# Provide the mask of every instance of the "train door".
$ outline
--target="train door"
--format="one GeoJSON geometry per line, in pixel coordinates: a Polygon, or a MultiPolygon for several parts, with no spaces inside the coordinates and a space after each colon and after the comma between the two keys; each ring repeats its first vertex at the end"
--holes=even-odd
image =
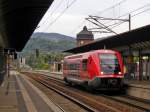
{"type": "Polygon", "coordinates": [[[149,57],[147,68],[147,74],[150,81],[150,59],[149,57]]]}
{"type": "Polygon", "coordinates": [[[145,80],[149,80],[149,75],[150,69],[149,71],[150,67],[149,69],[150,65],[150,63],[148,59],[148,56],[146,59],[145,57],[142,61],[142,79],[145,80]]]}
{"type": "Polygon", "coordinates": [[[87,59],[83,59],[82,62],[82,67],[81,72],[82,70],[81,77],[81,78],[86,80],[88,77],[87,66],[88,60],[87,59]]]}
{"type": "Polygon", "coordinates": [[[143,75],[142,79],[145,80],[149,80],[150,78],[150,61],[148,59],[147,57],[147,59],[143,59],[142,64],[142,72],[143,70],[142,77],[143,75]]]}

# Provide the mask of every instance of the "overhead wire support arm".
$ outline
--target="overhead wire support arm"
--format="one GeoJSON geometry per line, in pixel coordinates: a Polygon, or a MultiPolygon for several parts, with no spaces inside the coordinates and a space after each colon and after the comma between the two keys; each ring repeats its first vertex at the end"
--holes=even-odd
{"type": "MultiPolygon", "coordinates": [[[[84,18],[87,20],[97,26],[99,27],[96,29],[101,29],[99,30],[104,29],[106,30],[106,32],[104,31],[98,31],[101,33],[113,33],[117,35],[117,33],[111,29],[115,27],[113,26],[117,27],[114,25],[118,25],[117,26],[125,22],[128,22],[129,24],[129,32],[131,29],[131,16],[129,13],[129,18],[127,19],[111,18],[108,18],[96,16],[89,15],[89,17],[88,18],[84,18]],[[104,25],[107,23],[103,23],[99,21],[101,20],[102,21],[107,20],[112,21],[116,21],[116,19],[119,23],[119,21],[122,22],[118,24],[118,23],[111,24],[107,25],[104,25]]],[[[94,30],[93,32],[95,32],[94,30]]],[[[97,30],[96,32],[98,32],[97,30]]],[[[91,29],[92,31],[92,28],[91,29]]]]}
{"type": "Polygon", "coordinates": [[[102,28],[88,28],[88,30],[92,30],[99,29],[104,29],[102,28]]]}
{"type": "Polygon", "coordinates": [[[94,24],[100,28],[98,29],[103,29],[105,28],[101,26],[93,21],[90,20],[90,18],[86,18],[86,20],[94,24]]]}
{"type": "MultiPolygon", "coordinates": [[[[86,18],[86,20],[96,25],[97,26],[99,27],[97,28],[93,28],[87,30],[100,29],[104,29],[106,28],[92,21],[88,18],[86,18]]],[[[108,30],[106,31],[93,31],[91,32],[95,32],[106,33],[112,33],[110,31],[108,32],[108,30]]]]}
{"type": "Polygon", "coordinates": [[[112,30],[109,28],[107,28],[109,27],[100,22],[95,18],[92,17],[94,16],[90,16],[89,15],[90,19],[92,19],[101,25],[104,29],[113,33],[117,35],[117,33],[112,30]]]}
{"type": "MultiPolygon", "coordinates": [[[[91,18],[85,18],[86,20],[92,23],[97,26],[99,27],[96,29],[104,29],[108,31],[91,31],[94,32],[107,33],[111,33],[112,31],[111,31],[107,28],[105,28],[107,27],[103,25],[98,22],[97,24],[97,21],[91,21],[95,19],[91,18]]],[[[116,32],[115,34],[117,34],[116,32]]],[[[115,32],[113,32],[113,33],[114,33],[115,32]]]]}
{"type": "MultiPolygon", "coordinates": [[[[110,33],[112,32],[104,31],[93,31],[91,32],[102,33],[110,33]]],[[[89,28],[88,30],[90,30],[89,28]]]]}
{"type": "Polygon", "coordinates": [[[93,18],[103,20],[113,20],[124,21],[125,22],[130,20],[128,19],[124,19],[112,18],[108,18],[96,16],[90,16],[93,18]]]}

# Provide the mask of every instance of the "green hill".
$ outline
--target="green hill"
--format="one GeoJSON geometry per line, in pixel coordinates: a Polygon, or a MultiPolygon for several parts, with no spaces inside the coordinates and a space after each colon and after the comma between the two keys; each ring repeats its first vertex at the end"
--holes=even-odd
{"type": "Polygon", "coordinates": [[[75,38],[60,34],[56,33],[34,33],[28,42],[23,50],[23,52],[31,52],[36,50],[34,49],[38,49],[42,52],[60,52],[65,50],[70,49],[74,47],[75,47],[76,42],[75,38]]]}

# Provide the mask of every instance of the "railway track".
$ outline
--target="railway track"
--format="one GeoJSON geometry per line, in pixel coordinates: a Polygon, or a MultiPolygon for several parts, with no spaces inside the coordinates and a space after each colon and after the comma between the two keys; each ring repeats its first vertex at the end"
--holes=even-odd
{"type": "Polygon", "coordinates": [[[56,90],[56,87],[53,87],[55,86],[48,83],[46,83],[48,82],[44,80],[40,77],[37,77],[39,78],[32,76],[28,76],[39,83],[52,90],[66,98],[72,101],[81,107],[85,110],[89,112],[97,112],[95,111],[99,112],[98,111],[86,105],[72,97],[64,93],[59,89],[57,88],[56,90]]]}
{"type": "Polygon", "coordinates": [[[149,106],[148,108],[149,103],[149,102],[145,102],[134,100],[132,97],[132,100],[129,98],[122,96],[110,96],[103,94],[90,94],[84,91],[79,90],[65,85],[63,81],[62,80],[42,75],[38,74],[40,75],[30,75],[30,77],[42,84],[48,88],[49,88],[62,95],[72,101],[79,105],[88,111],[92,111],[111,112],[148,112],[149,110],[149,106]],[[148,104],[144,104],[147,103],[148,103],[148,104]]]}
{"type": "MultiPolygon", "coordinates": [[[[141,99],[134,97],[133,97],[126,95],[120,95],[122,96],[118,95],[117,96],[115,95],[110,94],[112,95],[109,94],[108,96],[108,93],[102,94],[104,93],[99,93],[101,94],[97,94],[99,98],[99,95],[104,97],[107,98],[111,99],[118,102],[123,103],[127,105],[129,105],[133,107],[137,108],[144,111],[145,112],[149,112],[150,110],[150,101],[141,99]]],[[[53,77],[51,77],[53,80],[63,82],[61,83],[65,83],[61,80],[53,77]]],[[[46,77],[48,77],[47,75],[46,77]]],[[[95,93],[94,95],[96,95],[95,93]]]]}
{"type": "Polygon", "coordinates": [[[49,99],[50,100],[55,104],[53,105],[55,105],[63,111],[61,112],[86,112],[88,111],[83,108],[77,105],[71,101],[62,96],[63,95],[56,94],[56,92],[50,88],[49,88],[43,83],[36,80],[31,76],[32,77],[28,76],[30,77],[25,76],[25,78],[29,80],[32,84],[41,90],[49,99]]]}
{"type": "MultiPolygon", "coordinates": [[[[101,93],[100,95],[105,97],[108,98],[109,98],[116,101],[130,105],[134,107],[136,107],[147,112],[148,111],[150,111],[150,101],[142,99],[127,95],[120,95],[122,96],[118,95],[116,96],[115,94],[113,97],[111,93],[111,95],[109,94],[110,95],[106,94],[108,95],[104,94],[101,93]]],[[[54,77],[51,77],[47,75],[45,75],[46,78],[50,78],[57,81],[61,81],[60,82],[65,84],[66,83],[62,80],[54,77]]]]}
{"type": "Polygon", "coordinates": [[[146,112],[150,112],[150,102],[148,101],[143,100],[133,97],[127,95],[117,96],[110,96],[103,94],[100,95],[110,99],[114,100],[118,102],[126,104],[134,107],[144,111],[146,112]]]}

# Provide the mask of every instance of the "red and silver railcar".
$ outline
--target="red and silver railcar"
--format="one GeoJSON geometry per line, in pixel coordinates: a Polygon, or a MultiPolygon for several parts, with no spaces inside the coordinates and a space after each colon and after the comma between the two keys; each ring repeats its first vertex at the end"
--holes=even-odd
{"type": "Polygon", "coordinates": [[[68,83],[73,84],[78,84],[83,85],[89,88],[101,90],[106,89],[119,89],[122,87],[123,83],[124,74],[123,73],[123,64],[120,53],[116,51],[108,50],[96,50],[94,51],[87,52],[85,53],[79,54],[68,56],[67,56],[64,58],[63,71],[64,80],[68,83]]]}

